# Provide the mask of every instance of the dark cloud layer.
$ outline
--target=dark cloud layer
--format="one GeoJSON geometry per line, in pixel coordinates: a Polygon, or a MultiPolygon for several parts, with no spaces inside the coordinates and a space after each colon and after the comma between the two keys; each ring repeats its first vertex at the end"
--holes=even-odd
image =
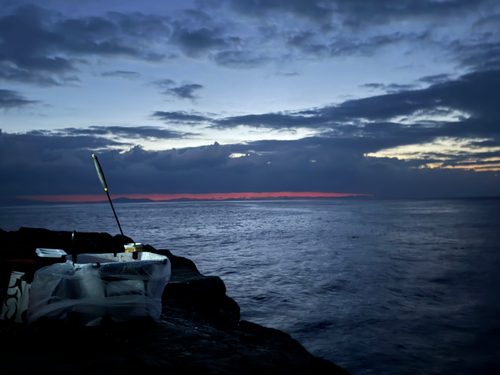
{"type": "Polygon", "coordinates": [[[347,56],[372,56],[383,48],[390,46],[400,46],[404,48],[410,43],[416,45],[425,42],[439,46],[462,65],[476,69],[499,68],[499,43],[497,23],[498,15],[482,16],[494,11],[499,4],[493,0],[470,1],[464,0],[444,1],[422,0],[277,0],[203,0],[206,10],[227,5],[238,14],[260,24],[257,28],[261,33],[263,43],[273,40],[285,47],[280,50],[262,52],[241,48],[247,40],[234,46],[230,43],[206,45],[206,49],[214,50],[215,61],[221,65],[233,68],[253,68],[271,61],[312,58],[339,58],[347,56]],[[458,18],[474,17],[478,19],[469,38],[463,41],[454,40],[448,41],[433,32],[442,26],[456,24],[458,18]],[[419,32],[417,27],[411,31],[405,29],[405,24],[425,24],[419,32]],[[293,27],[279,22],[288,16],[294,19],[293,27]],[[388,31],[388,24],[396,31],[388,31]],[[297,21],[309,21],[306,25],[297,21]]]}
{"type": "Polygon", "coordinates": [[[38,101],[29,100],[24,97],[17,92],[9,90],[0,89],[0,108],[4,109],[18,107],[26,106],[37,102],[38,101]]]}
{"type": "MultiPolygon", "coordinates": [[[[354,151],[352,144],[367,142],[361,139],[345,142],[341,140],[315,137],[294,141],[263,141],[240,145],[223,146],[216,143],[209,146],[176,150],[150,151],[135,147],[126,152],[111,150],[98,152],[109,184],[115,193],[202,193],[213,192],[326,191],[375,194],[380,197],[427,197],[481,195],[494,195],[499,191],[500,183],[494,172],[475,172],[462,170],[418,169],[418,163],[386,158],[370,158],[354,151]],[[237,158],[229,157],[233,153],[243,153],[248,156],[237,158]]],[[[0,170],[5,181],[0,187],[1,196],[41,194],[97,194],[101,192],[92,162],[91,155],[96,149],[117,144],[112,141],[89,136],[64,136],[41,134],[12,134],[0,133],[0,170]]]]}
{"type": "Polygon", "coordinates": [[[91,151],[112,146],[124,146],[124,143],[108,140],[103,138],[86,136],[67,136],[49,135],[44,132],[30,132],[26,134],[12,134],[0,132],[0,172],[5,183],[0,189],[0,193],[3,198],[14,196],[36,191],[45,194],[55,194],[59,192],[74,193],[85,190],[89,185],[86,181],[93,177],[86,168],[86,159],[91,151]]]}
{"type": "MultiPolygon", "coordinates": [[[[94,57],[109,59],[122,57],[153,62],[160,62],[181,55],[194,59],[207,59],[221,66],[238,69],[258,68],[274,62],[322,58],[336,58],[355,55],[371,56],[384,47],[425,41],[441,45],[462,65],[476,69],[491,69],[499,67],[499,38],[488,29],[498,21],[494,16],[480,18],[480,11],[496,4],[492,0],[469,1],[465,0],[443,1],[419,0],[331,0],[205,0],[197,3],[198,9],[190,9],[180,15],[109,12],[101,16],[68,17],[58,12],[31,5],[11,6],[11,13],[0,14],[0,80],[27,83],[43,86],[71,85],[78,81],[79,69],[86,64],[91,64],[94,57]],[[477,12],[477,21],[474,28],[475,34],[465,41],[444,41],[433,35],[432,30],[414,31],[399,30],[401,22],[420,20],[454,23],[454,17],[477,12]],[[238,29],[237,22],[220,21],[217,10],[221,7],[235,12],[228,17],[249,17],[262,37],[260,41],[238,29]],[[293,22],[289,25],[276,23],[274,16],[285,18],[286,14],[294,19],[313,21],[305,25],[293,22]],[[377,27],[393,23],[396,32],[377,27]],[[269,41],[274,41],[281,48],[267,48],[269,41]],[[371,28],[369,33],[362,32],[367,26],[371,28]]],[[[202,88],[185,85],[165,91],[171,95],[192,100],[194,90],[202,88]]]]}
{"type": "MultiPolygon", "coordinates": [[[[146,15],[139,12],[129,13],[109,12],[103,16],[67,17],[58,12],[31,5],[24,5],[13,9],[11,13],[0,14],[0,79],[7,81],[28,83],[44,86],[66,85],[77,77],[80,67],[91,62],[92,58],[96,56],[107,59],[122,57],[153,62],[160,62],[176,55],[179,51],[188,57],[196,59],[205,58],[209,52],[235,48],[241,43],[240,38],[228,34],[227,30],[211,25],[209,15],[195,17],[188,27],[187,17],[175,20],[166,15],[146,15]]],[[[188,15],[192,19],[193,14],[204,14],[199,11],[192,10],[188,15]]]]}

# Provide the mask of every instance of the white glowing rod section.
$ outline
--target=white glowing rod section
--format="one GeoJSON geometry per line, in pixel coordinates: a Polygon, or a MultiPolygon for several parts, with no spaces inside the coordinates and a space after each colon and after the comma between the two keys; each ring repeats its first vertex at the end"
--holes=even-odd
{"type": "Polygon", "coordinates": [[[97,157],[94,153],[92,156],[99,179],[100,180],[105,192],[106,192],[108,199],[110,203],[121,234],[123,237],[123,232],[116,213],[111,199],[109,194],[108,189],[104,175],[104,173],[101,167],[97,157]]]}

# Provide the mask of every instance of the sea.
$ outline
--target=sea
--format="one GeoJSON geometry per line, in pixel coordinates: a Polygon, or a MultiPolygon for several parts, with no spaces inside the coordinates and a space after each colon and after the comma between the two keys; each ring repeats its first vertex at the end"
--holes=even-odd
{"type": "MultiPolygon", "coordinates": [[[[227,293],[240,305],[242,319],[284,331],[297,340],[311,353],[336,363],[354,375],[377,374],[500,374],[500,199],[390,200],[339,198],[333,199],[238,201],[203,201],[116,203],[115,207],[125,234],[140,242],[193,260],[202,274],[220,276],[227,286],[227,293]]],[[[0,207],[0,228],[11,231],[24,227],[40,227],[56,230],[120,233],[108,202],[107,203],[0,207]]]]}

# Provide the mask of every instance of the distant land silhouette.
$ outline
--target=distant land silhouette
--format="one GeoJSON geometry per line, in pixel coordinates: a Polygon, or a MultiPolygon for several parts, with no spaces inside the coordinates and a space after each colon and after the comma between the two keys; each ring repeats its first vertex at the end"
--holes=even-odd
{"type": "MultiPolygon", "coordinates": [[[[123,197],[116,198],[112,198],[113,203],[119,204],[122,203],[136,203],[159,202],[178,202],[201,201],[250,201],[273,200],[287,200],[310,199],[344,199],[348,198],[365,199],[370,199],[374,198],[373,196],[363,195],[347,195],[349,196],[330,197],[300,196],[296,197],[290,196],[275,197],[271,196],[240,198],[228,198],[224,199],[208,198],[188,198],[186,197],[174,199],[156,200],[141,198],[136,199],[123,197]]],[[[107,200],[78,202],[72,201],[47,201],[30,198],[9,197],[11,198],[0,198],[0,206],[20,206],[65,204],[98,203],[107,203],[107,200]]]]}

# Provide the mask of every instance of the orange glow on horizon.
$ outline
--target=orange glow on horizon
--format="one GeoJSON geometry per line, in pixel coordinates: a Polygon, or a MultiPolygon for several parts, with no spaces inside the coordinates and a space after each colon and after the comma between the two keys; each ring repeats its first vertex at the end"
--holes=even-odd
{"type": "MultiPolygon", "coordinates": [[[[153,201],[163,201],[183,199],[214,200],[241,199],[242,200],[248,199],[271,198],[326,198],[358,196],[373,196],[369,194],[336,193],[314,192],[272,192],[256,193],[249,192],[245,193],[218,193],[196,194],[111,194],[112,199],[122,198],[135,199],[149,199],[153,201]]],[[[107,201],[106,195],[94,194],[83,194],[81,195],[45,195],[23,196],[18,196],[18,198],[48,202],[64,202],[73,203],[96,202],[102,202],[107,201]]]]}

